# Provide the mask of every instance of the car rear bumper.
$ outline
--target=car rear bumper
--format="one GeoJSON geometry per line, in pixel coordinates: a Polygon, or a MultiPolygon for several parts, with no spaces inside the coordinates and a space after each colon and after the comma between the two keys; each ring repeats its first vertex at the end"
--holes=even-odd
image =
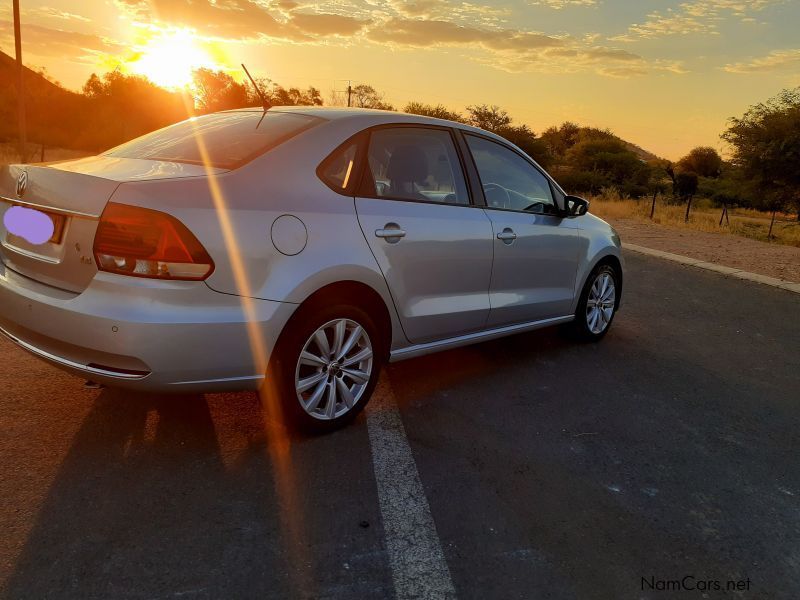
{"type": "Polygon", "coordinates": [[[0,262],[0,334],[36,356],[73,374],[108,385],[160,392],[195,392],[257,389],[263,381],[263,371],[254,357],[253,346],[262,348],[265,361],[285,324],[296,308],[295,304],[249,299],[246,312],[240,297],[216,292],[201,282],[157,281],[99,273],[83,293],[75,294],[41,284],[10,270],[0,262]]]}

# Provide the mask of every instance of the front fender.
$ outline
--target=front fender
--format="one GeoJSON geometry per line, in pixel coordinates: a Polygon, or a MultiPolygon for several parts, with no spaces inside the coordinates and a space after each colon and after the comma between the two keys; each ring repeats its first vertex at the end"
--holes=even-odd
{"type": "Polygon", "coordinates": [[[572,311],[576,310],[581,293],[590,274],[599,263],[606,261],[613,261],[619,267],[620,275],[619,288],[617,296],[617,308],[622,296],[622,286],[624,278],[624,263],[621,251],[621,242],[618,234],[608,223],[592,215],[587,215],[580,218],[579,229],[580,245],[572,311]]]}

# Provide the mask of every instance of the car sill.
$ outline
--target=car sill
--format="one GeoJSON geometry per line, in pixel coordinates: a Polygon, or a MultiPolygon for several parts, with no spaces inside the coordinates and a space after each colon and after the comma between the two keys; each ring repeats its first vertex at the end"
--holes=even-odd
{"type": "Polygon", "coordinates": [[[390,355],[390,362],[396,362],[436,352],[490,340],[509,335],[537,329],[562,323],[570,322],[574,319],[574,315],[557,317],[536,321],[523,323],[487,330],[446,339],[412,346],[392,351],[390,355]]]}

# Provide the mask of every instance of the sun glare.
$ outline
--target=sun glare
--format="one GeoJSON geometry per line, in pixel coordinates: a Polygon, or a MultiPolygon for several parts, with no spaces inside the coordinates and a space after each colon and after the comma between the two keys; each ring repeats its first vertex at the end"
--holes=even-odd
{"type": "Polygon", "coordinates": [[[182,88],[192,83],[192,70],[202,67],[218,68],[215,61],[208,51],[196,43],[191,32],[183,30],[162,34],[149,40],[143,48],[141,55],[129,65],[133,72],[145,76],[158,85],[169,88],[182,88]]]}

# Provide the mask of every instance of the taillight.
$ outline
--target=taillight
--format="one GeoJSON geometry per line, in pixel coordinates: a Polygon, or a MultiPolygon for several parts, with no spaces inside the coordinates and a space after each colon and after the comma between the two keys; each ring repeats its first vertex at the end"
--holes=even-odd
{"type": "Polygon", "coordinates": [[[203,280],[211,274],[214,268],[214,263],[197,238],[178,220],[169,214],[140,207],[109,203],[103,212],[95,237],[93,251],[98,268],[102,271],[141,277],[176,280],[203,280]]]}

